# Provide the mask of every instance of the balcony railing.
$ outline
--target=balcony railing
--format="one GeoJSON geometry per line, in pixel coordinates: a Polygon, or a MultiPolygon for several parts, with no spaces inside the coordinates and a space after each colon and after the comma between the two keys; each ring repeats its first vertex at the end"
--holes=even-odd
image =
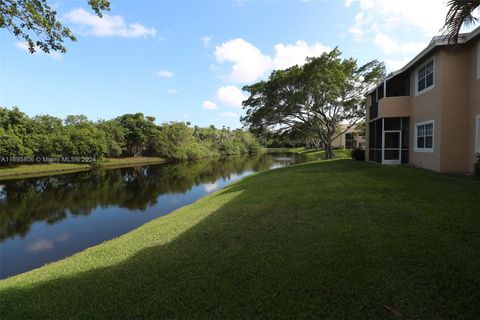
{"type": "Polygon", "coordinates": [[[397,96],[395,97],[387,97],[382,99],[378,101],[378,111],[377,116],[381,118],[390,117],[406,117],[410,116],[411,112],[411,96],[397,96]]]}

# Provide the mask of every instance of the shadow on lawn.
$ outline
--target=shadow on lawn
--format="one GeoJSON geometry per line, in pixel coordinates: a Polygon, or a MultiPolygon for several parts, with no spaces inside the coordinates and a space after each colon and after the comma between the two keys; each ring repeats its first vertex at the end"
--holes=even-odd
{"type": "Polygon", "coordinates": [[[44,282],[21,289],[10,289],[0,292],[0,313],[3,319],[79,319],[244,318],[344,318],[359,319],[412,317],[429,318],[469,317],[478,314],[478,277],[471,283],[459,256],[440,245],[450,233],[428,228],[425,237],[438,237],[439,245],[436,249],[431,242],[410,241],[417,229],[409,230],[401,225],[407,217],[395,219],[387,205],[385,210],[378,204],[361,203],[354,211],[347,195],[340,194],[342,184],[351,180],[350,190],[361,187],[364,182],[353,180],[355,173],[378,179],[385,174],[385,169],[372,165],[358,164],[348,159],[317,164],[313,163],[265,172],[247,178],[219,193],[214,197],[232,196],[231,200],[167,244],[143,249],[129,259],[111,267],[86,271],[75,275],[44,282]],[[323,189],[332,190],[339,199],[321,193],[323,189]],[[306,189],[298,188],[298,182],[304,183],[306,189]]]}

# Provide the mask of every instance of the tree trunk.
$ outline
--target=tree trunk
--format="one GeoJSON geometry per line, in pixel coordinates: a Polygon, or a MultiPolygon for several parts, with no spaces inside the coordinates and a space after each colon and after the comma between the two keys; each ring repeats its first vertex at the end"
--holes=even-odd
{"type": "Polygon", "coordinates": [[[135,157],[136,157],[140,156],[143,148],[141,146],[135,145],[130,145],[128,148],[129,152],[128,152],[130,156],[135,157]]]}
{"type": "Polygon", "coordinates": [[[334,157],[332,146],[331,139],[329,139],[325,148],[325,158],[328,159],[333,159],[334,157]]]}
{"type": "Polygon", "coordinates": [[[143,150],[143,147],[141,146],[135,146],[133,154],[133,157],[137,157],[140,156],[143,150]]]}

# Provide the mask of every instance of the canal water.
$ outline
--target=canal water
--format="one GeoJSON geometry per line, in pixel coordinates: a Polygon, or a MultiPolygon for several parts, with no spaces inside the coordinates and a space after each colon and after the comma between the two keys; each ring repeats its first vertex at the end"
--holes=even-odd
{"type": "Polygon", "coordinates": [[[150,165],[115,169],[105,169],[45,177],[0,181],[0,279],[31,270],[51,262],[64,258],[87,248],[124,234],[151,220],[167,214],[178,208],[192,203],[207,194],[222,188],[236,180],[256,172],[308,161],[304,156],[289,154],[262,154],[251,156],[233,156],[222,159],[197,161],[192,163],[150,165]]]}

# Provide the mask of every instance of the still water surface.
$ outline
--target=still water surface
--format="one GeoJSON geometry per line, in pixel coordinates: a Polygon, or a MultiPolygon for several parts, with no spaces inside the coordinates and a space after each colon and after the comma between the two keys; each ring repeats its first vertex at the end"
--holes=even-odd
{"type": "Polygon", "coordinates": [[[264,154],[253,156],[238,156],[217,160],[208,160],[182,164],[165,164],[105,170],[99,170],[38,178],[0,181],[0,279],[24,272],[71,255],[84,249],[121,235],[145,223],[195,201],[200,198],[254,172],[275,168],[306,161],[305,157],[289,154],[264,154]]]}

